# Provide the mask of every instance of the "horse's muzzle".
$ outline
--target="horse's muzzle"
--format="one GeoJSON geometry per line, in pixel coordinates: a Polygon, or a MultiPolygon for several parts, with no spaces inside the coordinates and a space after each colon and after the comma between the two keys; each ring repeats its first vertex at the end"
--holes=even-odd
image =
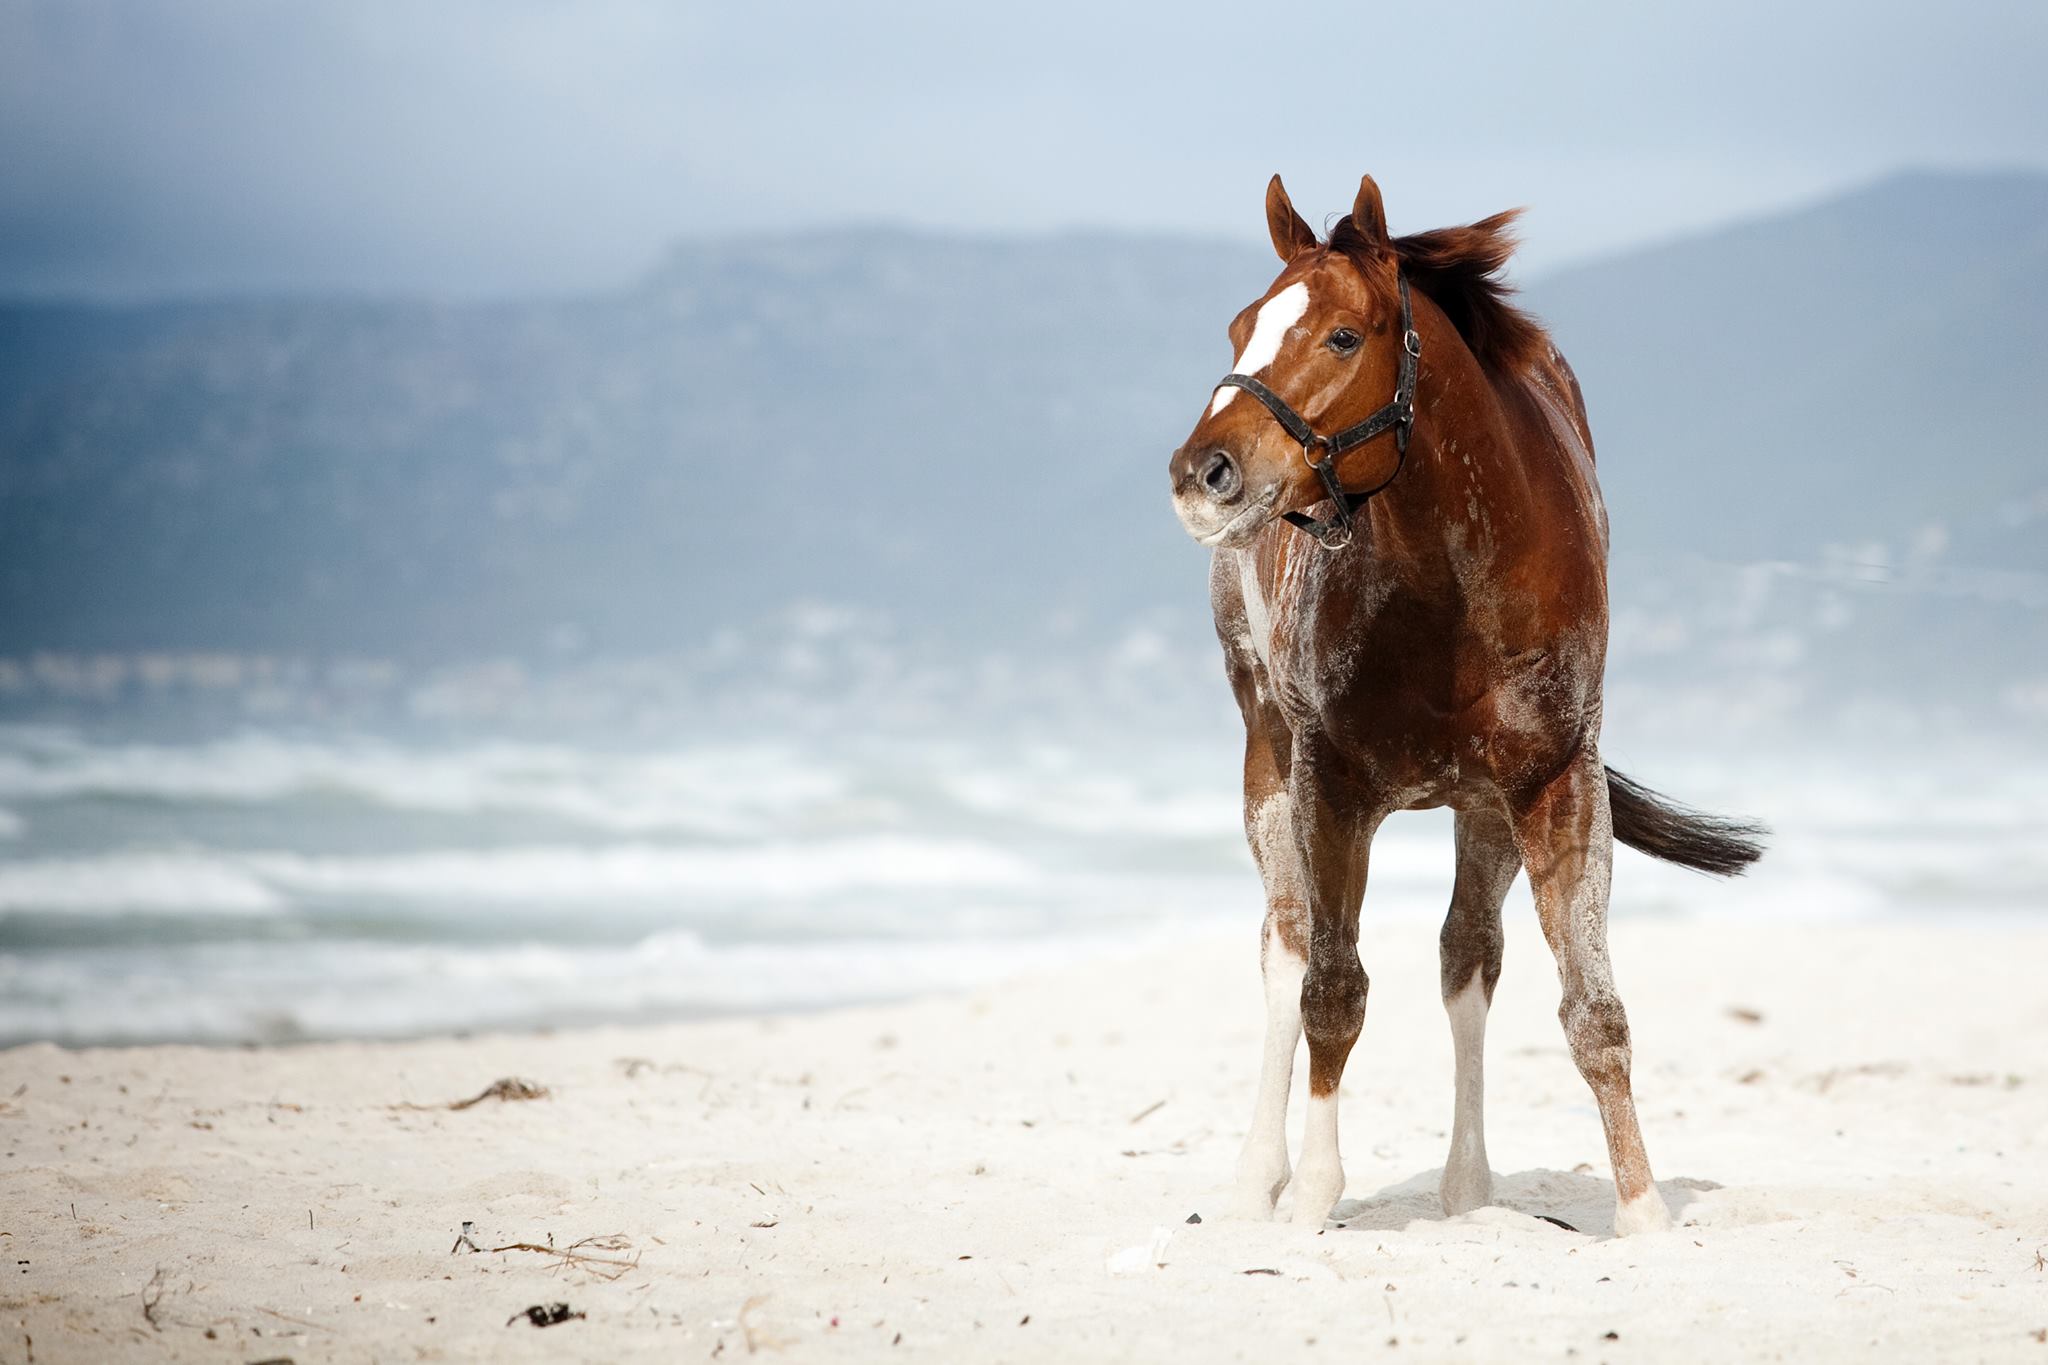
{"type": "Polygon", "coordinates": [[[1197,481],[1203,493],[1213,502],[1223,506],[1236,499],[1243,492],[1243,477],[1237,462],[1226,452],[1219,449],[1210,452],[1201,462],[1197,481]]]}
{"type": "Polygon", "coordinates": [[[1213,446],[1205,448],[1183,447],[1174,453],[1169,466],[1169,475],[1175,498],[1201,499],[1218,507],[1228,506],[1243,495],[1245,486],[1243,469],[1236,457],[1226,449],[1213,446]]]}

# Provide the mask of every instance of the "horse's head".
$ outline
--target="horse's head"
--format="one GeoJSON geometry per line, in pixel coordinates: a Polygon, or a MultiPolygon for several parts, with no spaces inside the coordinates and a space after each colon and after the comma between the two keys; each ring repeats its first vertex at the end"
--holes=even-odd
{"type": "MultiPolygon", "coordinates": [[[[1405,334],[1397,257],[1387,229],[1380,191],[1370,176],[1363,179],[1350,216],[1340,223],[1325,247],[1293,207],[1277,174],[1265,197],[1269,232],[1284,266],[1265,294],[1237,315],[1228,331],[1237,357],[1232,376],[1252,378],[1321,438],[1345,430],[1390,406],[1403,377],[1405,334]]],[[[1266,399],[1233,384],[1217,387],[1187,441],[1173,454],[1169,469],[1176,512],[1189,533],[1206,546],[1245,545],[1276,516],[1303,512],[1328,496],[1326,482],[1309,462],[1300,433],[1290,434],[1266,399]]],[[[1333,456],[1337,481],[1346,488],[1383,483],[1398,466],[1396,433],[1390,424],[1383,438],[1367,439],[1333,456]]]]}

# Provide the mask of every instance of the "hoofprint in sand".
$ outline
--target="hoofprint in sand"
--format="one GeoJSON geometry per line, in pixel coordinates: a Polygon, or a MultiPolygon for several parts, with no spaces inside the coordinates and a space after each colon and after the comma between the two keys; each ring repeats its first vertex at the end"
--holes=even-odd
{"type": "Polygon", "coordinates": [[[1434,928],[1419,920],[1365,923],[1372,1001],[1343,1097],[1348,1197],[1325,1230],[1223,1219],[1262,1044],[1254,930],[956,998],[820,1015],[521,1037],[243,1050],[22,1048],[0,1055],[1,1360],[80,1361],[723,1359],[1054,1360],[1571,1359],[2048,1359],[2048,931],[2007,923],[1837,925],[1623,921],[1613,937],[1632,1018],[1643,1125],[1678,1227],[1617,1240],[1598,1118],[1558,1033],[1555,971],[1524,906],[1510,911],[1509,957],[1488,1037],[1488,1135],[1499,1205],[1446,1220],[1437,1199],[1452,1110],[1451,1038],[1437,994],[1434,928]],[[510,1074],[546,1085],[547,1098],[436,1108],[510,1074]],[[557,1302],[584,1316],[537,1328],[523,1310],[557,1302]],[[590,1238],[583,1263],[546,1252],[590,1238]]]}

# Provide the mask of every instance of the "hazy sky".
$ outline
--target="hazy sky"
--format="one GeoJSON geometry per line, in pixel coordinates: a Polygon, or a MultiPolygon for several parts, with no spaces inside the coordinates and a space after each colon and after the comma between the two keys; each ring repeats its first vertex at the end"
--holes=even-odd
{"type": "Polygon", "coordinates": [[[0,292],[130,297],[217,290],[575,290],[630,280],[674,237],[878,220],[989,232],[1084,226],[1262,237],[1261,186],[1277,168],[1313,222],[1346,207],[1362,170],[1380,178],[1396,229],[1413,229],[1527,203],[1531,269],[1806,199],[1906,164],[2048,166],[2048,3],[1950,3],[1464,4],[1304,0],[1289,6],[1144,3],[569,3],[565,0],[50,0],[0,0],[0,292]]]}

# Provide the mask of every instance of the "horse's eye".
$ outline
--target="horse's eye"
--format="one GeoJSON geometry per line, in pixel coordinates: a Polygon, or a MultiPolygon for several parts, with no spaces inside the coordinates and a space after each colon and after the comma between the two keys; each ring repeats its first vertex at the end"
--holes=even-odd
{"type": "Polygon", "coordinates": [[[1349,354],[1357,350],[1362,341],[1361,335],[1349,328],[1339,328],[1330,335],[1327,344],[1332,350],[1340,354],[1349,354]]]}

